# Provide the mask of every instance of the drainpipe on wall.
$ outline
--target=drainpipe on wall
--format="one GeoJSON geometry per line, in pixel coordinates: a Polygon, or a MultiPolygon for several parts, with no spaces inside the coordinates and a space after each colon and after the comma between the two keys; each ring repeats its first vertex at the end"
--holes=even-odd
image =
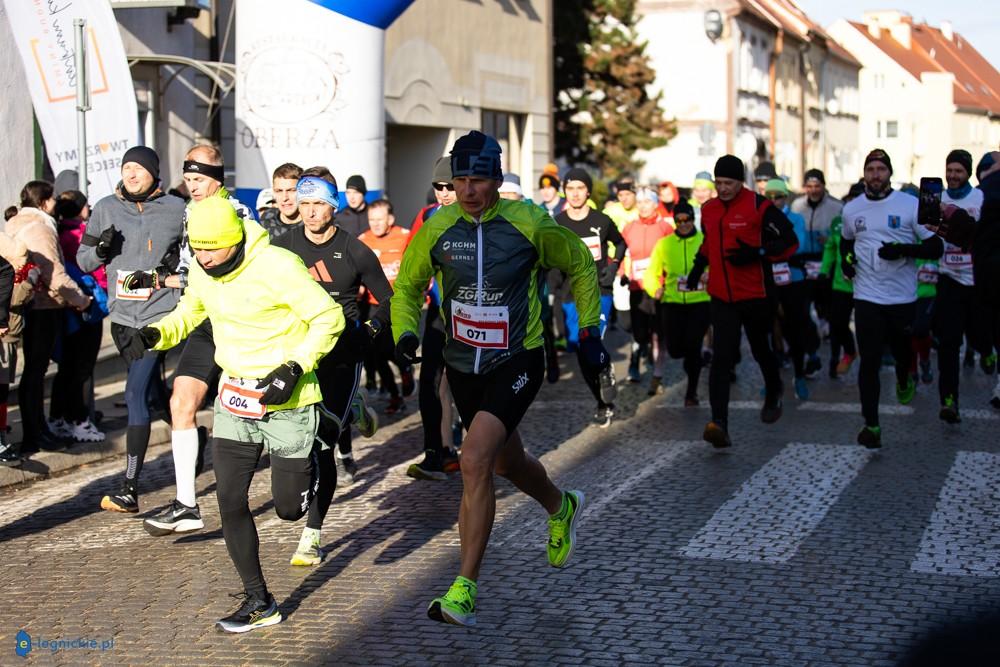
{"type": "Polygon", "coordinates": [[[806,161],[806,139],[807,133],[806,129],[808,114],[807,98],[806,93],[808,81],[807,54],[811,46],[807,40],[799,50],[800,88],[800,112],[801,116],[800,131],[800,155],[799,174],[804,173],[806,161]]]}
{"type": "Polygon", "coordinates": [[[776,80],[777,74],[776,69],[778,60],[783,51],[784,30],[779,28],[772,55],[769,66],[769,150],[772,161],[776,154],[776,80]]]}

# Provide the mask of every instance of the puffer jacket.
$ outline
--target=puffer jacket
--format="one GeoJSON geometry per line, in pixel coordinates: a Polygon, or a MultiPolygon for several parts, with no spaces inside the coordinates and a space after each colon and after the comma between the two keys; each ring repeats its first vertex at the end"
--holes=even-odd
{"type": "Polygon", "coordinates": [[[32,309],[40,310],[61,308],[67,306],[82,309],[89,305],[89,298],[78,286],[65,270],[65,262],[60,245],[55,219],[37,208],[23,207],[15,217],[7,221],[5,228],[8,235],[24,242],[27,248],[29,261],[37,265],[40,271],[39,282],[42,286],[35,295],[32,304],[32,309]]]}

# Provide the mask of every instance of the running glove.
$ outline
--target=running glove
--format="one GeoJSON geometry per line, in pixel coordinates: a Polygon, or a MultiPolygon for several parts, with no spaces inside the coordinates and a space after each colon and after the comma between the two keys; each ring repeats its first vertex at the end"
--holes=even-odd
{"type": "Polygon", "coordinates": [[[398,363],[401,367],[406,367],[421,362],[423,358],[416,354],[419,344],[419,340],[415,334],[411,332],[405,332],[398,340],[395,347],[395,356],[398,363]]]}
{"type": "Polygon", "coordinates": [[[130,338],[121,350],[121,353],[126,362],[130,364],[141,359],[147,351],[153,347],[159,342],[161,335],[158,329],[148,326],[146,326],[134,332],[130,338]]]}
{"type": "Polygon", "coordinates": [[[259,381],[256,389],[265,389],[259,401],[263,405],[281,405],[290,401],[296,385],[303,373],[301,367],[293,361],[282,365],[273,370],[264,378],[259,381]]]}
{"type": "Polygon", "coordinates": [[[136,271],[125,276],[122,282],[122,288],[127,291],[134,291],[140,289],[150,289],[158,286],[157,276],[154,272],[136,271]]]}
{"type": "Polygon", "coordinates": [[[739,247],[728,251],[726,258],[729,262],[735,266],[744,266],[759,262],[764,255],[764,248],[752,246],[737,238],[739,247]]]}
{"type": "Polygon", "coordinates": [[[118,231],[113,225],[102,232],[98,240],[95,250],[96,255],[105,263],[120,253],[121,243],[120,235],[118,231]]]}
{"type": "Polygon", "coordinates": [[[604,372],[610,365],[610,356],[603,344],[601,340],[599,327],[594,326],[579,329],[579,348],[582,360],[593,370],[597,372],[604,372]]]}
{"type": "Polygon", "coordinates": [[[686,278],[686,284],[690,290],[695,288],[692,286],[698,286],[702,277],[704,270],[704,265],[696,261],[686,278]]]}
{"type": "Polygon", "coordinates": [[[613,284],[614,278],[618,271],[619,267],[619,262],[612,262],[607,264],[601,269],[599,277],[599,285],[609,285],[613,284]]]}
{"type": "Polygon", "coordinates": [[[623,274],[619,279],[620,286],[627,287],[630,285],[630,280],[628,276],[623,274]]]}
{"type": "Polygon", "coordinates": [[[842,273],[845,278],[852,281],[856,275],[856,259],[853,253],[848,253],[842,257],[841,267],[842,273]]]}

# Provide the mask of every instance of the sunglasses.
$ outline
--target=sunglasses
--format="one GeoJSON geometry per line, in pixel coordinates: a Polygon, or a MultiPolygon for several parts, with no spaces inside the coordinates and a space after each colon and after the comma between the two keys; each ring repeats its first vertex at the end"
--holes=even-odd
{"type": "Polygon", "coordinates": [[[686,217],[679,217],[679,216],[674,219],[676,224],[678,224],[690,223],[694,221],[690,218],[685,216],[686,217]]]}
{"type": "Polygon", "coordinates": [[[777,193],[773,193],[766,196],[772,201],[782,199],[786,199],[789,195],[777,193]]]}
{"type": "Polygon", "coordinates": [[[452,183],[445,183],[433,183],[433,189],[440,192],[445,190],[454,192],[455,188],[452,183]]]}

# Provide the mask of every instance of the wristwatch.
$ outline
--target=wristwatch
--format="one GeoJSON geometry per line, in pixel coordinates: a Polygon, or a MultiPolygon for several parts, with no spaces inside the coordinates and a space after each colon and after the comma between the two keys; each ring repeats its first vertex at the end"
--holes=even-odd
{"type": "Polygon", "coordinates": [[[289,369],[294,377],[297,378],[301,377],[303,374],[303,370],[297,362],[293,361],[290,361],[285,364],[289,369]]]}

